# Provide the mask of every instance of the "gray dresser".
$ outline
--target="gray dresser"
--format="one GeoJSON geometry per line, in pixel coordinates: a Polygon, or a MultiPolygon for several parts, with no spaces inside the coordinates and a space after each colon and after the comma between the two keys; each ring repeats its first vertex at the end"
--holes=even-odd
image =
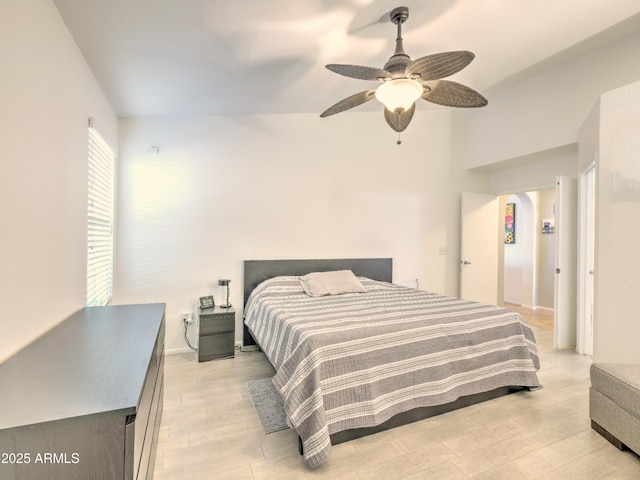
{"type": "Polygon", "coordinates": [[[152,478],[158,432],[162,410],[164,355],[165,303],[121,306],[89,307],[80,310],[0,365],[0,478],[4,480],[23,479],[111,479],[139,480],[152,478]]]}

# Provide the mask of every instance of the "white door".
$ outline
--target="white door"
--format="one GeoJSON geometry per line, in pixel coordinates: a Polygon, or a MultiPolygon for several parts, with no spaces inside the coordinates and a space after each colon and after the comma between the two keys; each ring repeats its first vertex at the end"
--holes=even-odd
{"type": "Polygon", "coordinates": [[[555,229],[556,241],[554,320],[554,342],[556,348],[566,348],[576,345],[577,305],[577,290],[576,286],[577,274],[577,179],[562,176],[556,178],[556,210],[555,229]]]}
{"type": "Polygon", "coordinates": [[[595,220],[595,163],[589,166],[586,171],[581,174],[580,197],[581,222],[579,239],[580,243],[579,276],[578,281],[579,289],[577,351],[582,354],[593,355],[593,310],[594,288],[595,220]]]}
{"type": "Polygon", "coordinates": [[[497,197],[493,195],[471,193],[463,192],[461,202],[461,245],[460,298],[476,301],[497,306],[498,278],[497,268],[498,264],[499,218],[497,197]]]}

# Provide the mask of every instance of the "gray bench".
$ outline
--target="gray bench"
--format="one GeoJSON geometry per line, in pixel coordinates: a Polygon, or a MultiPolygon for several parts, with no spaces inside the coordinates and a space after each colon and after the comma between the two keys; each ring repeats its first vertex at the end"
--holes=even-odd
{"type": "Polygon", "coordinates": [[[591,379],[590,398],[590,415],[592,428],[621,450],[627,448],[640,455],[640,365],[635,364],[596,363],[591,366],[590,375],[591,379]]]}

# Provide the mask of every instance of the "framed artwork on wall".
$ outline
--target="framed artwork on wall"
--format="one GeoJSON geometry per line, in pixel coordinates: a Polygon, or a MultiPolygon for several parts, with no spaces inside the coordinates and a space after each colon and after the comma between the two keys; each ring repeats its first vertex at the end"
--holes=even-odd
{"type": "Polygon", "coordinates": [[[505,237],[504,244],[515,244],[515,203],[507,203],[505,209],[505,237]]]}

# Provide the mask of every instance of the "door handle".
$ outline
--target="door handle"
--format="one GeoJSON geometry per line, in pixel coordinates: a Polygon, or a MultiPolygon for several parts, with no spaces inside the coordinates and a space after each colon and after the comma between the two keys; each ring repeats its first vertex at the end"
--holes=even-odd
{"type": "Polygon", "coordinates": [[[471,263],[471,262],[464,260],[460,262],[463,265],[470,265],[471,263]]]}

